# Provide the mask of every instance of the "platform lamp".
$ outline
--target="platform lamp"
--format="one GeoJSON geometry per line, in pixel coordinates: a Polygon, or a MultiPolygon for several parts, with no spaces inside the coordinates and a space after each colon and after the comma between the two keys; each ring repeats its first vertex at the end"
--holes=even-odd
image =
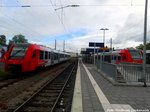
{"type": "Polygon", "coordinates": [[[103,38],[104,48],[105,46],[105,30],[110,30],[107,28],[102,28],[99,30],[103,30],[103,38]]]}
{"type": "MultiPolygon", "coordinates": [[[[102,28],[99,30],[103,30],[103,40],[104,46],[105,48],[105,30],[110,30],[107,28],[102,28]]],[[[100,70],[102,66],[103,57],[101,54],[100,63],[100,70]]],[[[103,49],[103,55],[104,53],[104,48],[103,49]]]]}
{"type": "Polygon", "coordinates": [[[144,31],[143,44],[143,77],[144,87],[147,87],[146,80],[146,47],[147,33],[147,14],[148,4],[148,0],[145,0],[145,8],[144,21],[144,31]]]}

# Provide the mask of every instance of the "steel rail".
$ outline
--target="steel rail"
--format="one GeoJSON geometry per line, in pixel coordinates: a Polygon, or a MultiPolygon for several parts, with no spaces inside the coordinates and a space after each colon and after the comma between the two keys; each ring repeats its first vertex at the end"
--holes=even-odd
{"type": "Polygon", "coordinates": [[[72,75],[75,68],[75,65],[74,65],[65,83],[63,87],[56,100],[51,110],[51,112],[53,112],[62,94],[71,76],[72,75]]]}
{"type": "MultiPolygon", "coordinates": [[[[50,80],[48,81],[36,92],[28,99],[18,107],[12,112],[20,112],[20,111],[27,103],[31,101],[33,97],[34,97],[41,91],[49,84],[55,81],[55,79],[58,79],[56,78],[60,76],[58,75],[59,76],[55,76],[53,80],[50,80]]],[[[64,71],[62,71],[61,75],[67,68],[68,70],[69,65],[64,71]]],[[[56,105],[58,103],[53,103],[56,105]]],[[[59,100],[58,97],[57,100],[59,100]]],[[[53,107],[54,107],[54,106],[53,105],[53,107]]]]}

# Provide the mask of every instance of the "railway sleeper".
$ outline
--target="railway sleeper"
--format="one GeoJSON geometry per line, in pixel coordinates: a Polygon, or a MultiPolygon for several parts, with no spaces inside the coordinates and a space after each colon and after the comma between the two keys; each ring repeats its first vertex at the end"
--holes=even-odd
{"type": "Polygon", "coordinates": [[[39,102],[41,101],[44,102],[42,101],[46,102],[49,101],[47,102],[51,101],[54,102],[55,101],[57,97],[43,97],[37,96],[39,97],[35,97],[34,100],[35,101],[39,102]]]}
{"type": "Polygon", "coordinates": [[[69,108],[71,107],[70,104],[66,104],[62,105],[57,105],[56,109],[55,107],[55,112],[70,112],[71,109],[69,108]]]}
{"type": "Polygon", "coordinates": [[[21,112],[50,112],[51,108],[52,107],[28,107],[23,111],[21,112]]]}
{"type": "Polygon", "coordinates": [[[52,88],[59,87],[57,88],[62,87],[62,84],[58,84],[54,85],[52,84],[47,87],[45,88],[52,88]]]}
{"type": "Polygon", "coordinates": [[[61,90],[62,89],[62,85],[58,87],[48,87],[44,89],[51,90],[61,90]]]}
{"type": "Polygon", "coordinates": [[[48,94],[58,93],[61,91],[56,89],[55,91],[51,90],[42,90],[42,93],[50,93],[48,94]]]}
{"type": "Polygon", "coordinates": [[[54,103],[55,102],[33,102],[31,103],[30,103],[26,106],[31,107],[52,107],[54,103]]]}
{"type": "Polygon", "coordinates": [[[42,97],[57,97],[59,95],[55,93],[53,93],[55,94],[51,93],[52,94],[48,93],[40,93],[39,96],[42,97]]]}

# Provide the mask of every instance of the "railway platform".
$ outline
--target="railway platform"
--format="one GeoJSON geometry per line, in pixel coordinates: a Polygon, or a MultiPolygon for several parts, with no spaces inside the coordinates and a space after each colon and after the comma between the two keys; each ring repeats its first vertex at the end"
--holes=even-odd
{"type": "Polygon", "coordinates": [[[89,64],[83,64],[81,60],[79,60],[79,62],[76,80],[75,88],[74,92],[74,96],[72,106],[72,112],[150,112],[150,87],[146,87],[122,86],[118,86],[120,85],[115,86],[111,83],[105,78],[104,78],[102,74],[98,72],[96,68],[93,65],[89,64]]]}

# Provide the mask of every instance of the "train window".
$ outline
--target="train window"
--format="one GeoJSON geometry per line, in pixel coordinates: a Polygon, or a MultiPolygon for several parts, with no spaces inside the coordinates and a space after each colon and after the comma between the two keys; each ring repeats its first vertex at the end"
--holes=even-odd
{"type": "Polygon", "coordinates": [[[114,60],[113,57],[114,56],[111,56],[111,60],[114,60]]]}
{"type": "Polygon", "coordinates": [[[57,60],[58,58],[58,54],[56,53],[54,53],[54,60],[57,60]]]}
{"type": "Polygon", "coordinates": [[[117,56],[114,56],[114,60],[117,60],[117,56]]]}
{"type": "Polygon", "coordinates": [[[118,60],[121,60],[121,56],[118,56],[118,60]]]}
{"type": "Polygon", "coordinates": [[[35,58],[36,56],[36,51],[34,49],[32,57],[35,58]]]}
{"type": "Polygon", "coordinates": [[[44,51],[40,51],[40,59],[44,59],[44,51]]]}
{"type": "Polygon", "coordinates": [[[64,58],[64,54],[61,54],[61,58],[64,58]]]}
{"type": "Polygon", "coordinates": [[[10,55],[11,59],[13,56],[13,58],[20,57],[24,57],[27,50],[27,46],[15,46],[15,48],[14,46],[10,55]]]}
{"type": "Polygon", "coordinates": [[[45,59],[48,59],[48,53],[49,52],[45,51],[45,59]]]}
{"type": "Polygon", "coordinates": [[[54,60],[56,60],[56,53],[54,53],[54,60]]]}
{"type": "Polygon", "coordinates": [[[130,54],[133,60],[134,59],[141,59],[142,56],[141,55],[139,51],[137,50],[129,50],[130,54]]]}
{"type": "Polygon", "coordinates": [[[51,52],[49,52],[49,59],[51,59],[51,52]]]}
{"type": "Polygon", "coordinates": [[[123,59],[126,60],[126,55],[125,56],[124,54],[123,59]]]}

